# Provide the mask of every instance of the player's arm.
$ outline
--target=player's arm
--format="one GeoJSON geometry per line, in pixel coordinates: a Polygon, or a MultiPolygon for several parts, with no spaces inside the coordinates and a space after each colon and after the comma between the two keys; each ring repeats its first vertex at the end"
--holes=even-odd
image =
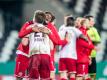
{"type": "MultiPolygon", "coordinates": [[[[30,25],[29,24],[28,22],[24,24],[21,29],[18,36],[20,37],[18,38],[22,38],[29,34],[33,32],[39,32],[39,31],[38,27],[33,27],[30,25]]],[[[35,26],[36,26],[36,25],[35,24],[35,26]]]]}
{"type": "Polygon", "coordinates": [[[101,39],[99,34],[97,30],[95,28],[94,30],[94,34],[95,40],[91,41],[96,45],[101,42],[101,39]]]}
{"type": "Polygon", "coordinates": [[[27,36],[23,38],[22,38],[21,42],[23,46],[28,46],[29,42],[29,38],[27,36]]]}
{"type": "Polygon", "coordinates": [[[51,39],[53,43],[60,45],[64,45],[68,42],[67,39],[63,40],[58,40],[55,36],[51,31],[51,30],[46,27],[42,28],[41,27],[40,31],[46,34],[48,34],[49,38],[51,39]]]}
{"type": "Polygon", "coordinates": [[[50,33],[49,36],[49,37],[53,42],[54,43],[58,45],[64,45],[68,43],[68,36],[66,35],[64,40],[60,40],[56,38],[54,34],[50,33]]]}
{"type": "Polygon", "coordinates": [[[31,28],[27,29],[25,29],[29,26],[29,22],[26,22],[22,27],[20,31],[19,32],[18,36],[20,37],[18,38],[22,38],[33,31],[32,30],[31,28]]]}
{"type": "Polygon", "coordinates": [[[77,37],[82,39],[88,42],[88,38],[84,35],[82,33],[79,29],[75,28],[74,30],[76,34],[77,37]]]}
{"type": "MultiPolygon", "coordinates": [[[[57,41],[58,42],[53,42],[57,45],[64,45],[68,42],[67,41],[66,39],[62,40],[61,39],[55,26],[50,23],[48,23],[48,28],[51,30],[52,34],[55,34],[52,36],[56,37],[57,41]]],[[[66,37],[67,37],[67,36],[66,35],[66,37]]],[[[52,39],[52,38],[51,37],[51,39],[52,39]]]]}
{"type": "Polygon", "coordinates": [[[80,38],[88,42],[89,41],[87,37],[85,35],[81,34],[80,33],[79,38],[80,38]]]}
{"type": "Polygon", "coordinates": [[[82,40],[84,39],[79,38],[78,40],[79,40],[80,43],[81,41],[80,45],[84,47],[89,49],[93,49],[94,47],[94,45],[92,44],[87,43],[89,42],[82,40]]]}

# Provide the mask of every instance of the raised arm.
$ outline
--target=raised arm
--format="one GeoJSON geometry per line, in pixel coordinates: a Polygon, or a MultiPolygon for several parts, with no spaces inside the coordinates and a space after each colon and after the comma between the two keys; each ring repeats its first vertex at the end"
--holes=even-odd
{"type": "Polygon", "coordinates": [[[62,40],[61,40],[57,38],[56,38],[54,34],[51,33],[50,32],[49,37],[53,42],[54,43],[58,45],[64,45],[68,43],[68,41],[66,39],[62,40]]]}
{"type": "Polygon", "coordinates": [[[37,27],[32,27],[32,24],[34,23],[30,22],[26,22],[22,27],[20,31],[18,36],[20,37],[18,38],[22,38],[29,34],[33,32],[39,32],[39,30],[37,26],[35,25],[37,27]]]}
{"type": "MultiPolygon", "coordinates": [[[[28,26],[29,28],[30,24],[29,22],[26,22],[22,27],[20,31],[19,32],[19,36],[18,34],[19,38],[22,38],[28,34],[32,32],[32,28],[27,29],[28,26]]],[[[33,24],[33,23],[32,22],[32,24],[33,24]]]]}
{"type": "Polygon", "coordinates": [[[60,36],[59,36],[58,32],[55,26],[56,26],[50,23],[48,23],[47,27],[51,30],[52,34],[48,36],[50,37],[50,39],[52,39],[53,43],[57,45],[65,45],[67,43],[67,40],[65,39],[64,40],[61,40],[60,36]],[[54,41],[52,38],[54,38],[55,39],[56,38],[56,40],[54,41]],[[51,36],[54,36],[54,37],[51,36]],[[53,35],[52,35],[53,34],[53,35]]]}
{"type": "MultiPolygon", "coordinates": [[[[94,47],[94,46],[90,41],[90,43],[86,41],[82,40],[84,39],[79,38],[78,40],[77,38],[77,43],[79,40],[79,45],[89,49],[93,49],[94,47]]],[[[77,44],[77,46],[78,46],[78,45],[77,44]]]]}

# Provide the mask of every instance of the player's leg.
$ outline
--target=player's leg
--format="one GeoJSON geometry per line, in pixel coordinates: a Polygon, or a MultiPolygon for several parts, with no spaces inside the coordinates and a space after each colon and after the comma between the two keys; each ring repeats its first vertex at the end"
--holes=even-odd
{"type": "Polygon", "coordinates": [[[70,80],[75,80],[76,78],[76,73],[70,73],[70,80]]]}
{"type": "Polygon", "coordinates": [[[55,80],[55,71],[50,71],[50,80],[55,80]]]}
{"type": "Polygon", "coordinates": [[[96,58],[92,58],[92,63],[89,67],[89,71],[90,77],[93,79],[91,80],[96,80],[96,58]]]}
{"type": "Polygon", "coordinates": [[[53,58],[49,58],[51,59],[50,62],[50,78],[51,80],[55,80],[55,69],[54,62],[53,58]]]}
{"type": "Polygon", "coordinates": [[[34,54],[36,55],[32,55],[29,60],[28,75],[29,79],[30,80],[37,80],[35,79],[39,80],[39,72],[38,68],[40,68],[38,66],[40,65],[40,61],[39,56],[40,58],[39,54],[34,54]]]}
{"type": "Polygon", "coordinates": [[[89,74],[85,74],[84,76],[84,80],[92,80],[89,76],[89,74]]]}
{"type": "Polygon", "coordinates": [[[16,80],[22,80],[24,78],[16,77],[16,80]]]}
{"type": "Polygon", "coordinates": [[[65,71],[61,71],[59,72],[60,80],[67,80],[67,72],[65,71]]]}
{"type": "Polygon", "coordinates": [[[26,78],[26,73],[28,66],[29,58],[25,56],[18,54],[16,60],[15,74],[16,80],[22,80],[25,76],[26,78]]]}
{"type": "Polygon", "coordinates": [[[76,80],[83,80],[83,77],[82,76],[78,76],[77,75],[76,80]]]}
{"type": "Polygon", "coordinates": [[[88,64],[81,63],[77,63],[77,75],[76,80],[84,80],[85,78],[85,80],[89,78],[88,73],[88,64]]]}
{"type": "Polygon", "coordinates": [[[41,60],[39,68],[40,79],[43,80],[50,80],[50,56],[47,54],[40,54],[40,60],[41,60]]]}
{"type": "Polygon", "coordinates": [[[66,63],[69,76],[70,80],[75,80],[76,78],[76,60],[68,58],[66,63]]]}
{"type": "Polygon", "coordinates": [[[59,61],[59,72],[60,80],[67,80],[67,70],[66,72],[67,68],[66,70],[66,64],[64,63],[65,59],[64,58],[60,58],[59,61]]]}

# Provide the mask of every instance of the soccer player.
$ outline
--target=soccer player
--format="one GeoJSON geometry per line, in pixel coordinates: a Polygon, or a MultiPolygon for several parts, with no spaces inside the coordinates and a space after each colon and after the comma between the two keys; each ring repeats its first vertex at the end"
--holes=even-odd
{"type": "MultiPolygon", "coordinates": [[[[28,68],[29,72],[29,79],[32,80],[37,79],[39,80],[39,78],[42,79],[49,80],[50,78],[49,79],[50,75],[50,68],[49,70],[50,66],[50,51],[49,36],[48,38],[47,34],[44,34],[40,32],[38,33],[32,32],[34,33],[30,33],[29,36],[29,49],[30,59],[29,64],[30,62],[29,66],[29,70],[28,68]]],[[[35,14],[35,18],[36,24],[35,22],[34,26],[35,24],[39,26],[40,25],[42,27],[44,27],[43,22],[44,24],[45,18],[45,13],[41,11],[37,11],[35,14]]]]}
{"type": "MultiPolygon", "coordinates": [[[[101,39],[97,30],[94,26],[95,24],[94,17],[90,15],[88,15],[84,17],[90,21],[90,26],[88,31],[87,32],[91,40],[97,49],[97,43],[98,45],[101,41],[101,39]]],[[[92,63],[89,67],[89,72],[91,76],[94,80],[96,79],[96,49],[93,49],[91,53],[92,63]]]]}
{"type": "Polygon", "coordinates": [[[76,79],[79,80],[90,80],[89,76],[88,75],[88,65],[91,64],[90,55],[91,50],[95,47],[93,45],[87,34],[87,27],[85,26],[89,26],[89,20],[86,20],[82,18],[81,22],[78,22],[82,24],[76,26],[81,32],[82,30],[82,32],[86,37],[87,35],[88,41],[87,43],[85,40],[84,40],[80,38],[77,39],[77,45],[76,43],[77,47],[76,45],[77,51],[77,58],[78,56],[77,63],[77,75],[76,79]]]}
{"type": "Polygon", "coordinates": [[[51,30],[52,34],[56,35],[55,36],[58,41],[58,43],[52,42],[51,40],[51,42],[53,46],[51,46],[51,61],[52,59],[51,63],[52,61],[51,70],[50,76],[51,80],[55,80],[55,72],[54,59],[54,55],[56,51],[56,47],[55,49],[56,45],[65,45],[66,41],[65,40],[61,40],[56,27],[55,25],[55,21],[54,23],[55,19],[54,15],[50,12],[46,11],[48,12],[45,12],[46,16],[46,19],[47,27],[51,30]]]}
{"type": "Polygon", "coordinates": [[[22,40],[19,45],[16,52],[17,55],[16,60],[15,74],[16,80],[21,80],[25,77],[27,77],[27,71],[29,60],[29,53],[28,55],[29,51],[29,44],[28,46],[29,42],[28,44],[29,40],[28,42],[28,37],[23,35],[22,33],[26,31],[26,33],[30,33],[29,32],[34,30],[35,32],[39,32],[39,29],[38,28],[32,29],[34,28],[29,29],[31,28],[27,29],[25,28],[27,28],[34,23],[31,21],[27,22],[26,22],[22,27],[19,33],[19,37],[23,39],[22,40]],[[21,37],[24,36],[23,38],[21,37]]]}
{"type": "MultiPolygon", "coordinates": [[[[28,52],[29,48],[29,46],[25,46],[21,43],[20,43],[17,49],[16,54],[17,54],[16,61],[15,74],[16,80],[21,80],[25,77],[27,76],[27,71],[29,58],[28,52]]],[[[24,39],[23,38],[23,40],[24,40],[24,39]]]]}
{"type": "Polygon", "coordinates": [[[23,80],[21,79],[27,76],[26,72],[27,72],[28,65],[29,63],[28,64],[29,60],[29,53],[28,55],[29,51],[29,45],[28,36],[27,35],[33,32],[41,32],[39,31],[40,29],[37,25],[33,25],[35,22],[34,18],[32,21],[29,21],[24,24],[21,29],[19,33],[19,38],[22,38],[22,40],[18,47],[16,52],[17,54],[16,62],[15,75],[17,80],[23,80]]]}
{"type": "Polygon", "coordinates": [[[65,36],[65,34],[68,34],[69,39],[69,43],[68,43],[64,46],[62,48],[59,54],[60,54],[59,65],[59,71],[61,80],[67,80],[67,76],[70,76],[70,80],[75,80],[76,78],[75,79],[76,73],[76,62],[77,58],[76,47],[76,39],[80,37],[86,40],[87,40],[85,36],[83,36],[81,31],[74,27],[75,26],[74,23],[75,25],[75,20],[72,16],[68,16],[66,19],[66,24],[60,29],[59,34],[61,34],[61,36],[62,40],[65,36]]]}

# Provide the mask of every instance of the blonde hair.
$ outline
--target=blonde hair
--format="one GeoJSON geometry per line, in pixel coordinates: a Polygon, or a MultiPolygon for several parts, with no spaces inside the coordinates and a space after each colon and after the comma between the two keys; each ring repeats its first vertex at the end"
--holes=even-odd
{"type": "Polygon", "coordinates": [[[45,13],[41,10],[36,10],[34,13],[33,18],[33,22],[35,22],[35,16],[39,13],[45,13]]]}
{"type": "Polygon", "coordinates": [[[81,17],[77,17],[75,21],[75,25],[76,27],[80,27],[81,25],[81,21],[84,19],[81,17]]]}
{"type": "Polygon", "coordinates": [[[90,24],[88,19],[84,19],[81,21],[81,25],[87,27],[85,28],[89,28],[90,24]]]}

